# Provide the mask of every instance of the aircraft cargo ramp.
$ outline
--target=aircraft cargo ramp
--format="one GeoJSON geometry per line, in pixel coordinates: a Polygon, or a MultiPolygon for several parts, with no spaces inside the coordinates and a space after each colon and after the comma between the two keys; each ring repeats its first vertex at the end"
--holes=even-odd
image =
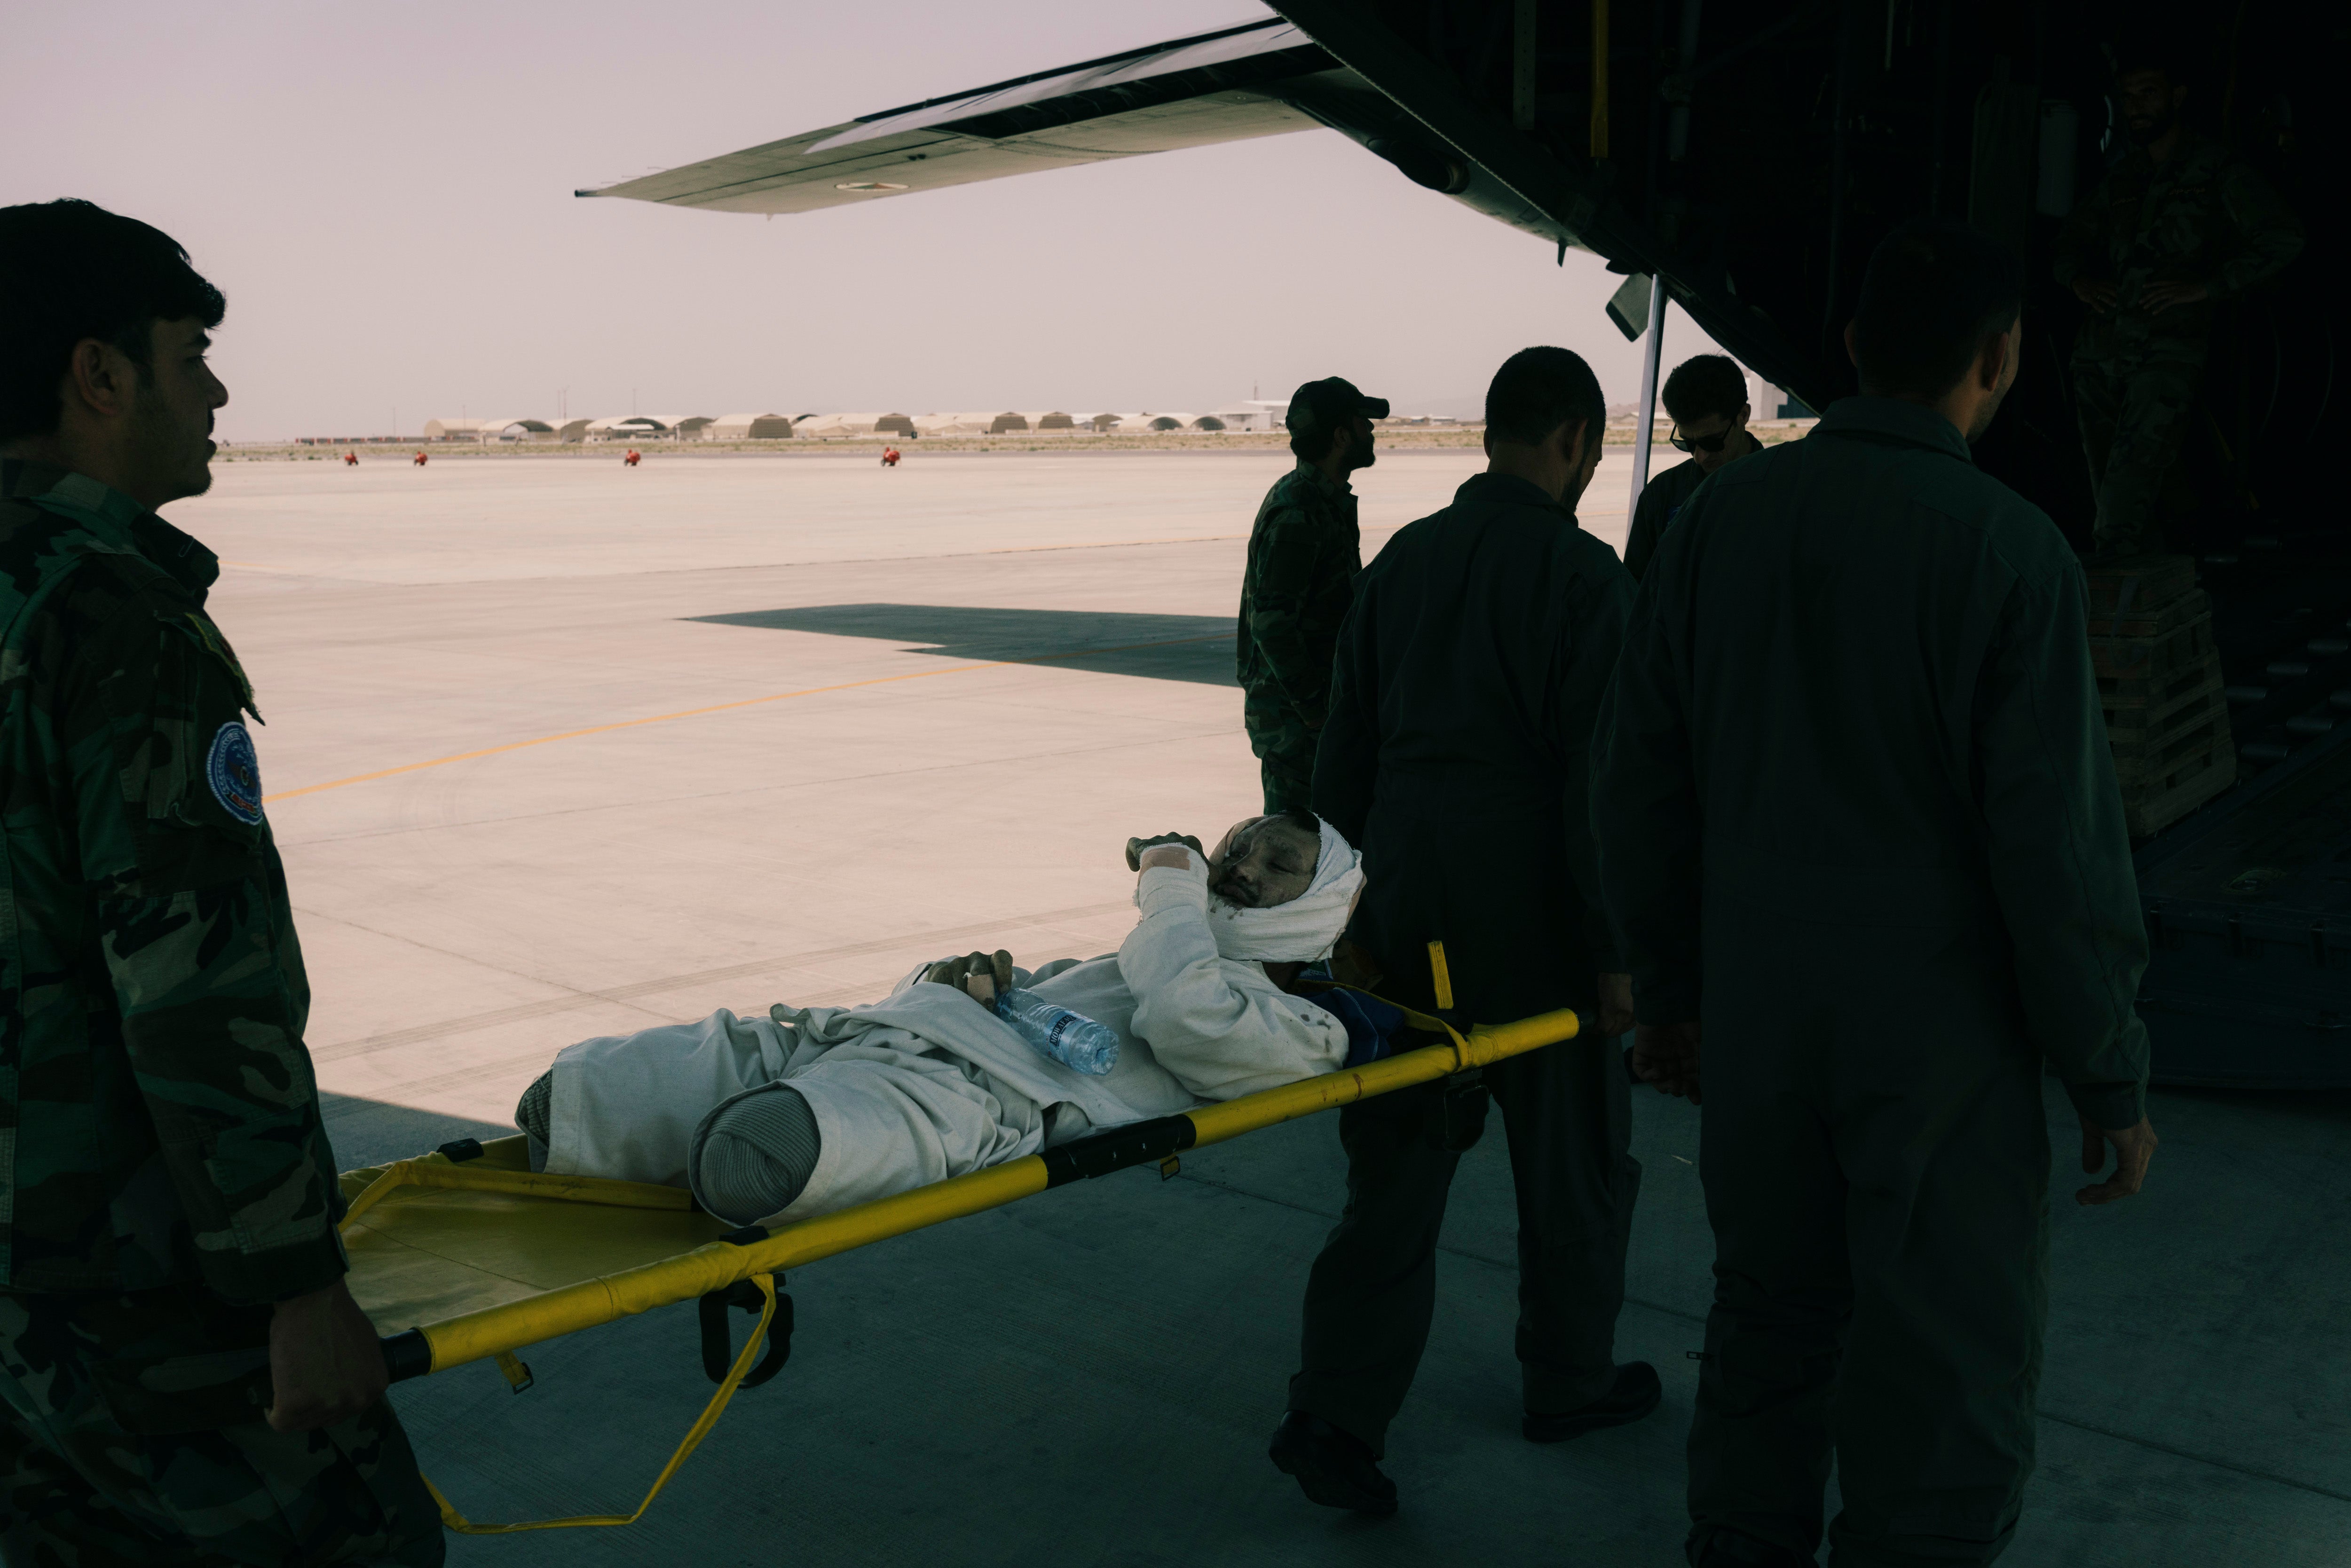
{"type": "Polygon", "coordinates": [[[2158,1081],[2217,1087],[2351,1088],[2351,569],[2338,538],[2257,536],[2241,549],[2210,553],[2197,567],[2209,595],[2241,781],[2199,810],[2140,843],[2137,858],[2152,953],[2138,1007],[2151,1036],[2158,1081]]]}
{"type": "MultiPolygon", "coordinates": [[[[772,1383],[744,1393],[637,1525],[451,1542],[458,1564],[745,1563],[870,1564],[1220,1565],[1575,1563],[1645,1568],[1678,1559],[1683,1453],[1712,1252],[1694,1176],[1696,1114],[1649,1094],[1637,1100],[1635,1153],[1646,1167],[1619,1355],[1653,1361],[1667,1379],[1665,1407],[1638,1426],[1551,1448],[1516,1435],[1514,1210],[1499,1126],[1463,1161],[1445,1235],[1437,1333],[1390,1447],[1404,1511],[1377,1522],[1311,1507],[1262,1454],[1296,1354],[1298,1290],[1342,1197],[1333,1128],[1314,1118],[1188,1155],[1175,1181],[1134,1170],[830,1260],[792,1275],[799,1322],[790,1363],[772,1383]]],[[[2351,1517],[2343,1318],[2324,1306],[2351,1284],[2344,1104],[2173,1092],[2155,1097],[2165,1141],[2149,1201],[2097,1215],[2075,1209],[2068,1139],[2057,1139],[2055,1297],[2042,1405],[2041,1466],[2010,1563],[2043,1568],[2109,1563],[2334,1565],[2351,1517]]],[[[431,1477],[473,1519],[533,1519],[632,1507],[707,1398],[693,1306],[684,1303],[525,1352],[537,1383],[520,1396],[486,1363],[402,1385],[394,1394],[431,1477]]],[[[491,1124],[413,1124],[347,1156],[373,1161],[491,1124]]]]}

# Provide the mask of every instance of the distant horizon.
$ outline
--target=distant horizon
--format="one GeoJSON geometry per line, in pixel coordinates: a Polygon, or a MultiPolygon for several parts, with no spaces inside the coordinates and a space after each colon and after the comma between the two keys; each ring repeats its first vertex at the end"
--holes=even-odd
{"type": "MultiPolygon", "coordinates": [[[[1134,0],[1107,10],[1016,0],[983,9],[906,0],[880,29],[862,15],[709,0],[691,27],[641,27],[620,0],[586,0],[553,29],[525,15],[423,0],[391,29],[366,13],[267,0],[219,12],[129,0],[121,7],[33,10],[11,32],[18,86],[0,110],[11,143],[33,151],[0,172],[0,204],[78,195],[163,228],[229,298],[213,360],[231,393],[218,429],[239,443],[334,433],[406,434],[461,411],[817,410],[1022,408],[1206,409],[1333,373],[1426,413],[1460,408],[1517,348],[1552,342],[1583,354],[1613,402],[1636,395],[1642,359],[1602,309],[1623,279],[1585,251],[1567,254],[1417,185],[1336,131],[1319,130],[1040,172],[778,220],[572,196],[573,190],[716,155],[938,94],[1270,16],[1255,0],[1134,0]],[[90,81],[108,83],[110,111],[89,112],[90,81]]],[[[1674,308],[1665,334],[1667,364],[1716,346],[1674,308]]]]}
{"type": "MultiPolygon", "coordinates": [[[[487,440],[424,435],[421,428],[415,432],[308,431],[291,434],[220,438],[219,445],[265,446],[305,444],[453,441],[464,444],[578,444],[524,439],[487,440]]],[[[926,410],[916,407],[867,411],[805,410],[790,413],[779,408],[726,410],[714,414],[672,413],[681,419],[722,419],[743,414],[785,417],[798,422],[851,412],[872,412],[920,421],[951,411],[926,410]]],[[[1460,407],[1460,400],[1436,400],[1425,404],[1392,399],[1396,411],[1385,423],[1416,420],[1437,420],[1461,426],[1483,425],[1482,406],[1465,412],[1447,412],[1447,407],[1460,407]]],[[[1074,408],[1056,408],[991,411],[1021,414],[1064,413],[1075,418],[1090,418],[1106,411],[1123,417],[1140,417],[1221,415],[1238,411],[1234,402],[1188,409],[1147,407],[1132,410],[1101,411],[1074,408]]],[[[1636,399],[1606,403],[1606,416],[1611,422],[1637,420],[1639,410],[1636,399]]],[[[1782,418],[1775,411],[1756,403],[1750,417],[1755,423],[1776,423],[1782,418]]],[[[566,421],[590,419],[599,422],[640,416],[610,414],[594,416],[572,415],[566,421]]],[[[554,416],[537,414],[508,414],[508,423],[528,418],[553,423],[554,416]]],[[[439,423],[446,419],[471,423],[471,417],[462,413],[455,416],[434,416],[422,423],[439,423]]],[[[1272,434],[1280,430],[1235,431],[1230,434],[1272,434]]],[[[1652,416],[1662,422],[1667,417],[1660,406],[1652,416]]],[[[834,439],[795,435],[785,439],[834,439]]],[[[1144,432],[1118,431],[1120,434],[1153,434],[1144,432]]],[[[1037,434],[1036,431],[1005,433],[1011,434],[1037,434]]],[[[655,439],[658,435],[643,435],[634,439],[655,439]]]]}

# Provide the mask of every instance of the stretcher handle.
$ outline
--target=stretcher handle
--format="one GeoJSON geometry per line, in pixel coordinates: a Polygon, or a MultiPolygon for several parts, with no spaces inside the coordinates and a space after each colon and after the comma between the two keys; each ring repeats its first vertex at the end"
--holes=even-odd
{"type": "MultiPolygon", "coordinates": [[[[701,1356],[705,1375],[713,1385],[725,1385],[734,1355],[726,1313],[729,1306],[764,1316],[762,1293],[748,1281],[738,1281],[726,1290],[705,1293],[697,1301],[701,1356]]],[[[774,1291],[770,1303],[775,1319],[768,1331],[768,1353],[755,1370],[740,1379],[739,1387],[758,1387],[777,1375],[789,1359],[795,1319],[792,1297],[774,1291]]]]}

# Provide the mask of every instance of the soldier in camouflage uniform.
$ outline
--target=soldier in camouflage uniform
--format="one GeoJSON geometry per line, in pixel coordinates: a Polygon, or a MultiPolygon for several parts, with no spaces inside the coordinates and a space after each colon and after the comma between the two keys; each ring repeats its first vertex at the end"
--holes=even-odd
{"type": "Polygon", "coordinates": [[[245,716],[259,718],[245,673],[204,608],[216,558],[152,509],[208,486],[212,413],[226,397],[202,357],[223,301],[165,235],[80,202],[0,209],[0,811],[6,833],[0,935],[0,1560],[53,1564],[441,1563],[440,1520],[390,1404],[375,1332],[345,1289],[336,1173],[304,1041],[308,989],[245,716]]]}
{"type": "Polygon", "coordinates": [[[2075,400],[2096,494],[2095,547],[2099,556],[2125,555],[2162,548],[2155,510],[2164,474],[2178,447],[2205,361],[2214,300],[2239,294],[2277,272],[2300,252],[2303,232],[2294,215],[2260,176],[2179,118],[2188,91],[2161,63],[2129,63],[2118,76],[2117,95],[2135,148],[2072,214],[2061,237],[2055,277],[2092,308],[2071,359],[2075,400]]]}
{"type": "Polygon", "coordinates": [[[1372,420],[1387,416],[1388,402],[1363,395],[1352,383],[1336,377],[1301,385],[1288,406],[1285,420],[1297,465],[1270,487],[1256,517],[1249,539],[1237,636],[1238,677],[1245,694],[1245,724],[1260,764],[1265,811],[1310,810],[1315,749],[1327,711],[1334,647],[1361,566],[1355,497],[1345,476],[1375,461],[1372,420]]]}

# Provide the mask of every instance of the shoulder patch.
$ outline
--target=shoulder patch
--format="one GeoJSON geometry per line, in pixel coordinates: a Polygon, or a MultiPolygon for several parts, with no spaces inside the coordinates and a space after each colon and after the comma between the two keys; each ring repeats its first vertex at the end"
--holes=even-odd
{"type": "Polygon", "coordinates": [[[248,827],[259,826],[264,817],[256,753],[248,730],[241,721],[233,719],[222,725],[213,738],[206,759],[206,778],[213,794],[231,817],[248,827]]]}
{"type": "Polygon", "coordinates": [[[204,647],[227,667],[238,685],[239,706],[259,717],[251,684],[235,655],[209,618],[196,613],[183,611],[181,616],[204,647]]]}

